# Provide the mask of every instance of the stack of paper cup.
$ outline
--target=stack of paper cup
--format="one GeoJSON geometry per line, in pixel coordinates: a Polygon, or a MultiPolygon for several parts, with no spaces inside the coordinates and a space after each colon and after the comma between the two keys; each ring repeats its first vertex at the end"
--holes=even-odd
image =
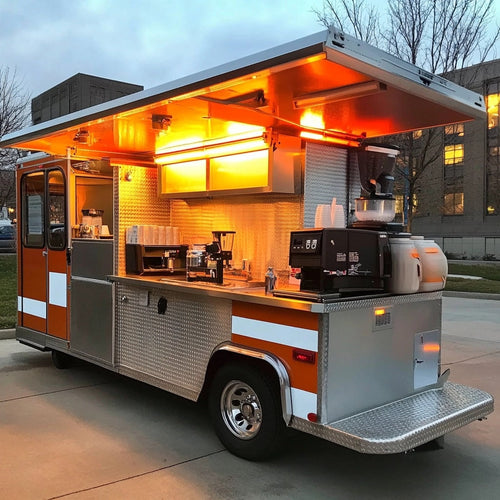
{"type": "Polygon", "coordinates": [[[332,224],[333,226],[335,221],[336,203],[336,198],[333,198],[330,207],[330,216],[332,224]]]}
{"type": "Polygon", "coordinates": [[[179,227],[173,227],[172,230],[172,244],[175,245],[179,245],[180,243],[180,234],[179,227]]]}
{"type": "Polygon", "coordinates": [[[317,206],[315,216],[315,227],[319,228],[322,227],[332,227],[331,210],[331,205],[327,204],[321,204],[317,206]]]}
{"type": "Polygon", "coordinates": [[[346,226],[345,218],[344,209],[343,205],[336,205],[335,212],[335,214],[333,222],[333,227],[338,228],[345,228],[346,226]]]}

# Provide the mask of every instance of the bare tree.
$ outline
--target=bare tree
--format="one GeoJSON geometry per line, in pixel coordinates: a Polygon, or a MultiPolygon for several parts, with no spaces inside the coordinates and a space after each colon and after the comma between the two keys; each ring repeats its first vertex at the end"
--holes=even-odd
{"type": "MultiPolygon", "coordinates": [[[[490,57],[500,37],[500,27],[494,27],[494,10],[495,0],[389,0],[383,5],[387,8],[384,12],[367,7],[365,0],[324,0],[322,13],[316,12],[319,21],[326,25],[332,23],[340,26],[344,30],[370,43],[380,40],[383,48],[402,59],[417,65],[433,73],[442,74],[462,85],[467,86],[475,80],[475,72],[459,71],[474,64],[477,68],[490,57]],[[382,15],[386,22],[381,23],[382,15]],[[383,24],[387,29],[380,29],[383,24]]],[[[403,134],[395,139],[401,149],[402,162],[398,163],[397,173],[405,202],[405,220],[410,228],[416,208],[415,202],[425,170],[443,154],[443,136],[442,129],[425,130],[417,140],[413,134],[403,134]]]]}
{"type": "MultiPolygon", "coordinates": [[[[9,68],[0,67],[0,137],[19,129],[26,125],[28,121],[29,113],[28,106],[30,97],[25,91],[22,82],[17,78],[16,71],[10,71],[9,68]]],[[[15,199],[15,178],[14,173],[16,161],[20,155],[19,151],[11,149],[0,149],[0,208],[15,199]]]]}
{"type": "Polygon", "coordinates": [[[376,45],[378,40],[379,32],[379,14],[375,7],[369,6],[366,0],[324,0],[322,10],[312,9],[320,22],[326,26],[334,25],[347,32],[351,33],[357,38],[376,45]]]}

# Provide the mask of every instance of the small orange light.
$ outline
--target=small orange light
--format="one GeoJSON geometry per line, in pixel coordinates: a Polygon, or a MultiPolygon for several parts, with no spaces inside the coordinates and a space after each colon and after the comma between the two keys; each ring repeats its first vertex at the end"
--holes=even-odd
{"type": "Polygon", "coordinates": [[[420,258],[420,256],[418,252],[416,251],[412,251],[411,253],[411,257],[418,259],[420,258]]]}
{"type": "Polygon", "coordinates": [[[382,308],[380,309],[375,309],[375,316],[379,316],[384,315],[386,311],[384,311],[386,310],[382,308]]]}
{"type": "Polygon", "coordinates": [[[439,249],[435,247],[426,247],[424,250],[425,253],[431,254],[435,253],[439,253],[439,249]]]}
{"type": "Polygon", "coordinates": [[[318,418],[318,415],[315,413],[308,413],[307,418],[309,421],[313,422],[317,422],[318,418]]]}
{"type": "Polygon", "coordinates": [[[423,351],[426,352],[439,352],[440,350],[440,345],[438,344],[425,344],[423,347],[423,351]]]}

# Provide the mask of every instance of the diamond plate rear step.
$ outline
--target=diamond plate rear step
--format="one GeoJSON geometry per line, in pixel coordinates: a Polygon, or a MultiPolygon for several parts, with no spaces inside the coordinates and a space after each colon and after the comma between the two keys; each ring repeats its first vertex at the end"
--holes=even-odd
{"type": "Polygon", "coordinates": [[[493,397],[489,394],[477,389],[447,382],[442,388],[429,390],[344,419],[327,424],[323,430],[322,436],[331,441],[362,453],[379,454],[399,453],[410,450],[485,416],[493,411],[494,404],[493,397]]]}

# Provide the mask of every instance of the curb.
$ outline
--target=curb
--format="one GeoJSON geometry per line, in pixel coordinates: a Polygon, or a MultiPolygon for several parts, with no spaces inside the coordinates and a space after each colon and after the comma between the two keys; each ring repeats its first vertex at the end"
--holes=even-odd
{"type": "Polygon", "coordinates": [[[15,329],[2,329],[4,330],[0,330],[0,340],[9,339],[14,339],[15,337],[15,329]]]}
{"type": "Polygon", "coordinates": [[[443,297],[467,298],[472,299],[495,300],[500,300],[500,294],[485,293],[471,292],[447,291],[443,291],[443,297]]]}

